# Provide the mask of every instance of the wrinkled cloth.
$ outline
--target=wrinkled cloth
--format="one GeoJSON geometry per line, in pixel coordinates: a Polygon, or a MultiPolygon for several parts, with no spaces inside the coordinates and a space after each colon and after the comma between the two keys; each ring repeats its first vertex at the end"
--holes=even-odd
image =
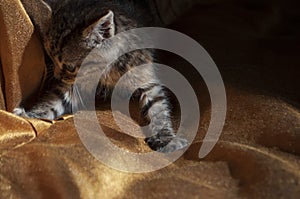
{"type": "MultiPolygon", "coordinates": [[[[30,20],[21,3],[17,0],[0,0],[1,89],[0,96],[0,143],[0,198],[176,198],[300,198],[300,129],[299,92],[300,88],[299,75],[299,29],[293,24],[299,16],[295,5],[290,4],[278,5],[242,3],[227,3],[220,0],[209,3],[200,4],[178,19],[170,28],[186,33],[204,46],[217,63],[226,85],[228,102],[226,123],[220,139],[213,151],[203,159],[198,159],[198,153],[210,121],[209,97],[201,78],[190,70],[191,66],[183,60],[173,55],[163,54],[165,62],[182,72],[190,81],[198,96],[201,110],[201,119],[198,133],[193,143],[181,158],[167,167],[151,173],[136,174],[126,173],[112,169],[96,159],[87,151],[78,136],[72,116],[56,121],[48,121],[20,118],[5,111],[10,111],[21,102],[38,92],[45,73],[45,66],[41,44],[30,20]]],[[[150,150],[143,140],[124,135],[113,121],[113,115],[109,109],[104,108],[97,111],[97,115],[106,134],[115,145],[135,152],[146,152],[150,150]]]]}
{"type": "Polygon", "coordinates": [[[34,31],[34,27],[24,9],[23,5],[17,0],[8,1],[2,0],[0,4],[1,13],[0,11],[0,28],[1,59],[2,79],[1,77],[2,93],[0,96],[4,96],[1,101],[1,109],[12,111],[12,109],[19,105],[23,99],[30,98],[33,93],[36,93],[40,87],[44,75],[45,69],[44,59],[42,47],[37,35],[34,31]]]}

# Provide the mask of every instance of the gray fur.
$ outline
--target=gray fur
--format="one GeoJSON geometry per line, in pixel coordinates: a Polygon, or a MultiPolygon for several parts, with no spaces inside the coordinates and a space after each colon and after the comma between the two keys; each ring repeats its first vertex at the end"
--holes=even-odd
{"type": "MultiPolygon", "coordinates": [[[[42,35],[45,49],[54,64],[54,69],[53,76],[55,80],[49,91],[40,99],[38,103],[29,110],[26,111],[22,108],[17,108],[13,111],[16,115],[33,118],[55,119],[64,114],[72,113],[72,106],[79,110],[84,103],[74,87],[74,81],[78,71],[85,57],[95,48],[110,49],[105,51],[106,53],[98,56],[103,56],[103,61],[108,56],[117,51],[118,46],[110,46],[106,40],[114,36],[116,33],[133,28],[138,27],[139,21],[130,15],[126,7],[131,5],[124,6],[114,1],[90,1],[82,0],[72,1],[66,0],[64,3],[52,5],[55,9],[52,12],[52,18],[48,28],[42,35]]],[[[151,65],[153,62],[152,52],[148,50],[139,50],[127,54],[121,57],[111,66],[102,68],[102,77],[99,84],[99,95],[109,96],[118,80],[133,67],[145,64],[151,64],[142,69],[136,79],[141,82],[136,82],[131,79],[127,79],[122,86],[124,93],[120,93],[121,97],[141,83],[144,85],[141,89],[140,102],[140,108],[145,118],[151,121],[150,128],[153,135],[145,140],[150,147],[154,150],[162,152],[172,152],[183,148],[188,144],[185,139],[177,138],[174,132],[170,114],[170,103],[163,88],[159,84],[159,82],[151,65]]],[[[117,45],[128,45],[126,41],[120,41],[117,45]]],[[[93,73],[92,67],[87,72],[93,73]]],[[[90,88],[85,85],[86,90],[90,88]]],[[[133,42],[134,38],[129,38],[133,42]]]]}

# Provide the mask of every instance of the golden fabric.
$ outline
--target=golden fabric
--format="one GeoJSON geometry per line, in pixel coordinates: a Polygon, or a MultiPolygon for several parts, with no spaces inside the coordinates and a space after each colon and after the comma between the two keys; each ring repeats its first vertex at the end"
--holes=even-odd
{"type": "MultiPolygon", "coordinates": [[[[39,89],[44,73],[43,55],[41,45],[30,21],[20,2],[16,0],[0,0],[0,36],[2,75],[1,79],[0,108],[4,111],[0,111],[0,198],[159,198],[300,198],[300,114],[299,109],[275,97],[256,90],[247,89],[241,85],[252,82],[251,78],[235,80],[239,73],[230,70],[239,70],[239,66],[228,69],[222,67],[225,79],[228,98],[228,113],[226,123],[220,140],[212,152],[203,160],[199,160],[198,154],[202,139],[206,132],[210,117],[209,108],[204,101],[201,118],[201,127],[193,144],[179,160],[164,169],[150,173],[140,174],[123,173],[108,167],[95,159],[83,146],[77,134],[72,117],[68,117],[55,122],[19,118],[3,110],[11,110],[23,100],[27,99],[39,89]]],[[[226,12],[228,18],[220,22],[213,19],[214,12],[208,13],[202,8],[203,13],[199,15],[200,6],[180,19],[172,28],[179,28],[200,41],[205,40],[212,50],[217,41],[225,46],[230,44],[224,38],[230,38],[230,31],[244,32],[259,31],[258,20],[246,27],[245,23],[233,20],[234,16],[226,12]],[[221,28],[223,37],[213,37],[211,33],[216,27],[221,28]],[[211,28],[206,30],[195,27],[194,21],[205,26],[208,21],[212,23],[205,28],[211,28]],[[226,22],[232,25],[228,28],[222,25],[226,22]]],[[[107,134],[116,145],[133,151],[145,151],[149,150],[144,141],[123,135],[112,121],[113,117],[109,110],[98,110],[97,114],[107,134]]],[[[251,62],[258,50],[264,51],[259,45],[255,45],[252,40],[245,39],[240,43],[248,44],[247,49],[242,46],[230,46],[244,50],[245,55],[240,52],[235,52],[235,59],[251,62]]],[[[231,62],[223,57],[226,48],[219,50],[220,54],[212,52],[218,62],[231,62]]],[[[194,85],[199,96],[200,102],[207,100],[202,95],[202,89],[198,81],[194,81],[194,85]]],[[[263,78],[256,78],[257,86],[263,90],[265,83],[263,78]]],[[[268,73],[269,77],[276,77],[274,68],[282,66],[274,62],[272,70],[268,73]]],[[[292,95],[297,94],[297,83],[293,82],[290,87],[292,95]]],[[[253,72],[250,68],[245,69],[248,73],[256,75],[255,70],[260,70],[260,63],[254,63],[258,65],[253,72]]],[[[181,67],[185,67],[182,61],[170,58],[181,67]]],[[[272,60],[277,54],[266,54],[266,59],[272,60]]],[[[293,53],[285,59],[293,62],[293,53]]],[[[234,13],[236,6],[230,10],[234,13]]]]}

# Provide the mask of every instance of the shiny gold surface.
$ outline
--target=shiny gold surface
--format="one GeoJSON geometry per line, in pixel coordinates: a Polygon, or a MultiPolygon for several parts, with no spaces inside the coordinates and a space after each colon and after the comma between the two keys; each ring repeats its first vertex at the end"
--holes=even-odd
{"type": "MultiPolygon", "coordinates": [[[[213,151],[203,160],[199,160],[197,155],[210,118],[209,108],[202,109],[201,122],[201,127],[195,141],[182,158],[168,167],[151,173],[141,174],[134,174],[124,173],[111,169],[95,159],[83,146],[78,136],[71,117],[67,117],[55,122],[20,118],[4,111],[0,111],[0,198],[300,198],[300,113],[297,108],[275,97],[251,90],[241,88],[239,82],[233,82],[227,84],[228,104],[228,114],[224,131],[219,142],[213,151]]],[[[33,38],[33,28],[27,16],[18,0],[0,0],[0,27],[1,60],[4,80],[5,84],[1,84],[6,101],[0,97],[2,110],[5,103],[8,111],[21,101],[22,95],[24,99],[38,88],[43,76],[43,68],[41,48],[38,40],[33,38]],[[23,80],[31,76],[35,78],[34,82],[23,80]],[[21,66],[29,69],[20,70],[21,66]],[[20,87],[19,80],[23,82],[20,87]]],[[[98,110],[97,114],[107,135],[114,144],[132,151],[145,152],[149,150],[143,141],[122,134],[112,121],[112,113],[108,110],[98,110]]],[[[197,12],[189,14],[178,23],[192,34],[204,38],[203,33],[199,36],[193,24],[189,25],[185,21],[191,18],[201,21],[203,17],[197,18],[197,12]]],[[[239,55],[247,61],[246,55],[239,55]]],[[[255,50],[257,46],[249,45],[255,50]]],[[[209,34],[207,42],[211,39],[209,34]]]]}

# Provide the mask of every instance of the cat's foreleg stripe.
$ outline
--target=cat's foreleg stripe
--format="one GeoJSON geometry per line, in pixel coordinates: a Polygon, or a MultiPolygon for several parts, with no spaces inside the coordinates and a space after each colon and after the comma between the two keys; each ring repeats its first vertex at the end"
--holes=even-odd
{"type": "Polygon", "coordinates": [[[54,108],[51,109],[51,110],[53,114],[53,117],[56,118],[59,116],[59,115],[58,111],[54,108]]]}
{"type": "MultiPolygon", "coordinates": [[[[158,97],[152,100],[148,100],[147,103],[145,103],[141,110],[141,112],[142,116],[146,117],[147,116],[150,109],[154,104],[164,100],[164,97],[158,97]]],[[[144,100],[142,101],[145,101],[146,100],[144,96],[144,100]]]]}
{"type": "Polygon", "coordinates": [[[147,115],[151,121],[150,126],[153,132],[159,132],[163,130],[168,130],[169,135],[173,134],[172,121],[171,123],[170,111],[167,102],[167,100],[161,100],[163,101],[159,101],[152,105],[149,110],[147,115]]]}
{"type": "Polygon", "coordinates": [[[144,100],[146,100],[150,99],[154,97],[158,97],[160,96],[165,97],[165,93],[163,91],[163,87],[159,85],[152,85],[152,86],[145,88],[143,88],[143,93],[142,91],[141,97],[142,101],[145,101],[146,104],[146,101],[144,100]]]}
{"type": "Polygon", "coordinates": [[[150,120],[149,129],[153,134],[149,137],[145,139],[145,140],[150,147],[154,150],[167,153],[175,151],[183,148],[188,145],[187,139],[180,138],[175,135],[171,118],[171,105],[163,87],[159,85],[155,85],[157,86],[153,86],[142,94],[140,99],[141,103],[141,113],[150,120]]]}
{"type": "Polygon", "coordinates": [[[57,97],[62,98],[64,97],[64,94],[62,90],[58,88],[56,88],[52,90],[53,94],[55,94],[57,97]]]}
{"type": "Polygon", "coordinates": [[[144,117],[148,117],[148,118],[151,122],[149,126],[150,130],[157,135],[158,139],[161,136],[166,136],[173,137],[174,133],[173,132],[172,123],[170,117],[170,112],[169,103],[167,98],[161,86],[156,86],[151,89],[141,95],[141,112],[144,117]]]}

